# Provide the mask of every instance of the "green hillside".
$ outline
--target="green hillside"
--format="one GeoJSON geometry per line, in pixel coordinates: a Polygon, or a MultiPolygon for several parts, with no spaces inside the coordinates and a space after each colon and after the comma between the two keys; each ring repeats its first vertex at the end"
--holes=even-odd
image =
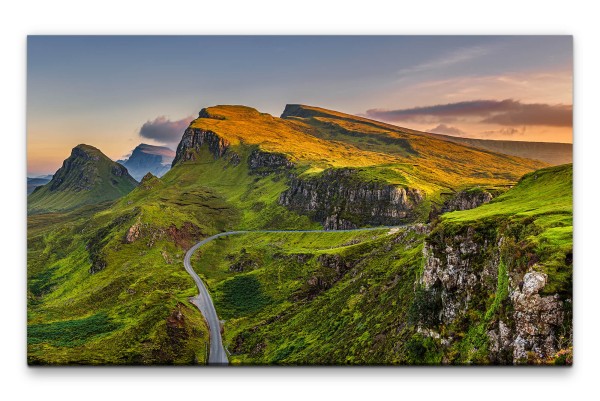
{"type": "MultiPolygon", "coordinates": [[[[206,361],[208,330],[200,313],[187,299],[195,294],[194,284],[183,268],[184,252],[201,239],[226,230],[287,229],[291,230],[373,225],[378,221],[409,225],[403,228],[358,232],[291,233],[282,234],[254,233],[216,240],[201,248],[193,259],[194,267],[212,292],[219,317],[225,319],[224,340],[234,363],[388,363],[409,364],[486,362],[462,351],[470,337],[464,334],[481,323],[475,314],[495,298],[482,289],[483,299],[453,335],[463,339],[446,348],[438,338],[425,337],[419,327],[432,323],[431,332],[447,335],[434,321],[424,319],[421,304],[437,300],[420,285],[427,262],[423,252],[438,252],[440,238],[481,223],[483,232],[494,238],[506,229],[506,222],[528,213],[544,231],[532,233],[540,242],[538,265],[552,277],[556,271],[563,275],[544,290],[567,298],[568,238],[562,235],[560,247],[541,239],[565,233],[571,208],[559,208],[562,214],[551,214],[553,196],[565,205],[572,196],[568,180],[570,167],[540,170],[518,179],[544,164],[438,140],[420,133],[327,110],[298,106],[278,118],[241,106],[220,106],[203,110],[182,137],[172,169],[161,178],[147,175],[135,189],[110,204],[95,204],[53,213],[32,214],[28,218],[28,361],[35,364],[200,364],[206,361]],[[458,190],[473,188],[502,192],[520,182],[488,205],[468,211],[448,213],[430,222],[430,210],[458,190]]],[[[50,183],[30,196],[30,211],[41,211],[40,191],[51,200],[50,183]]],[[[75,198],[85,191],[59,173],[70,183],[64,191],[75,198]]],[[[498,250],[490,248],[487,254],[493,260],[498,250]]]]}
{"type": "MultiPolygon", "coordinates": [[[[536,254],[536,270],[549,275],[544,294],[558,294],[565,299],[571,298],[572,265],[567,261],[572,253],[572,164],[539,170],[524,176],[516,186],[492,202],[471,210],[445,214],[429,235],[419,226],[368,233],[276,234],[260,233],[220,239],[197,252],[194,267],[206,280],[214,296],[217,309],[225,321],[225,343],[231,353],[232,363],[253,364],[380,364],[491,363],[483,349],[490,346],[477,335],[477,330],[488,328],[511,307],[501,293],[482,291],[470,297],[478,300],[481,312],[475,308],[459,322],[447,326],[435,324],[436,302],[426,290],[418,288],[424,268],[423,248],[444,240],[439,248],[444,250],[456,238],[464,234],[464,230],[473,230],[479,242],[504,237],[504,247],[490,247],[489,252],[513,256],[512,260],[506,257],[504,269],[515,278],[536,254]],[[423,336],[420,331],[428,323],[437,335],[451,333],[456,342],[446,349],[438,338],[423,336]],[[471,348],[476,341],[480,341],[477,353],[471,348]]],[[[490,260],[477,255],[470,263],[487,264],[490,260]]]]}
{"type": "Polygon", "coordinates": [[[126,168],[112,161],[99,150],[91,146],[82,144],[73,148],[70,156],[63,162],[63,166],[56,172],[49,183],[37,188],[28,197],[28,213],[54,212],[73,209],[79,206],[113,200],[125,195],[135,188],[137,183],[128,173],[126,168]]]}

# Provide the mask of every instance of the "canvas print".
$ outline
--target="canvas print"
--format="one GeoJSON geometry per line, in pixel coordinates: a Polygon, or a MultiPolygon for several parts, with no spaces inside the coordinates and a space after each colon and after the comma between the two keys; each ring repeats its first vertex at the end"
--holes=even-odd
{"type": "Polygon", "coordinates": [[[571,365],[573,351],[572,296],[573,254],[572,177],[572,36],[30,36],[27,49],[27,362],[35,365],[571,365]]]}

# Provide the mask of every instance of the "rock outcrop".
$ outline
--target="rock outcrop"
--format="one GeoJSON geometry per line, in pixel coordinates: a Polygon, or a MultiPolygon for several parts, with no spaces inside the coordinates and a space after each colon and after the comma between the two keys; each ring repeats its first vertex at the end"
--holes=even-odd
{"type": "Polygon", "coordinates": [[[176,154],[172,164],[174,167],[179,161],[196,160],[197,152],[205,145],[216,160],[217,159],[223,157],[230,146],[229,142],[212,131],[208,130],[192,128],[187,128],[178,146],[176,154]]]}
{"type": "Polygon", "coordinates": [[[449,334],[466,327],[481,327],[478,346],[487,348],[486,359],[477,363],[508,364],[539,363],[553,357],[564,347],[565,337],[571,337],[573,332],[565,333],[566,311],[564,302],[570,302],[557,293],[546,295],[540,294],[547,285],[547,274],[537,270],[539,266],[534,263],[528,267],[505,261],[506,255],[516,252],[504,243],[516,243],[502,233],[496,234],[489,228],[469,228],[448,236],[442,229],[428,237],[423,250],[425,263],[419,284],[426,295],[425,304],[419,306],[434,317],[427,320],[422,319],[423,332],[434,333],[436,337],[446,330],[446,338],[442,333],[440,342],[448,352],[452,346],[477,352],[476,347],[464,337],[449,334]],[[468,345],[456,346],[459,341],[467,341],[468,345]]]}
{"type": "Polygon", "coordinates": [[[306,179],[302,178],[293,178],[290,182],[290,188],[280,195],[279,204],[299,213],[308,215],[314,220],[322,223],[326,229],[350,229],[365,225],[391,225],[400,224],[411,220],[414,216],[414,209],[423,199],[422,195],[417,189],[401,188],[377,182],[366,182],[361,180],[356,170],[348,168],[327,170],[318,176],[306,179]]]}
{"type": "Polygon", "coordinates": [[[274,173],[284,172],[294,167],[294,165],[285,154],[266,152],[256,149],[250,153],[248,160],[248,165],[251,174],[263,175],[263,176],[274,173]]]}
{"type": "Polygon", "coordinates": [[[430,221],[444,213],[455,211],[469,210],[490,202],[494,196],[489,192],[479,188],[472,188],[472,189],[460,191],[455,193],[443,202],[445,203],[438,207],[433,207],[430,213],[429,218],[430,221]]]}
{"type": "Polygon", "coordinates": [[[467,210],[472,209],[489,202],[493,199],[493,195],[489,192],[481,189],[474,189],[472,190],[460,191],[445,202],[441,209],[441,213],[446,213],[446,212],[467,210]]]}
{"type": "Polygon", "coordinates": [[[150,248],[154,246],[156,242],[162,239],[167,238],[183,249],[187,249],[194,243],[195,239],[202,235],[200,228],[191,222],[185,222],[180,229],[173,224],[166,228],[150,226],[152,225],[138,221],[131,226],[127,230],[122,240],[123,244],[130,244],[143,239],[146,246],[150,248]]]}
{"type": "Polygon", "coordinates": [[[547,274],[535,271],[530,271],[524,275],[521,285],[511,291],[511,301],[514,307],[514,319],[515,325],[513,334],[513,363],[524,362],[529,359],[529,353],[533,353],[534,358],[544,359],[558,351],[557,347],[559,334],[557,329],[561,328],[564,320],[564,305],[558,294],[542,296],[538,293],[545,287],[547,280],[547,274]]]}

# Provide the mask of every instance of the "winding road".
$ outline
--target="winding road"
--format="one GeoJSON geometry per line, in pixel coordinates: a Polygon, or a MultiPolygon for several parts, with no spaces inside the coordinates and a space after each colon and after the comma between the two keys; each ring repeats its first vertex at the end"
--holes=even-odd
{"type": "Polygon", "coordinates": [[[196,250],[207,243],[217,238],[227,236],[251,233],[332,233],[364,231],[371,231],[396,228],[399,226],[382,226],[376,227],[340,230],[267,230],[245,231],[232,231],[220,233],[209,237],[197,243],[187,251],[184,260],[184,265],[186,270],[194,280],[198,288],[199,294],[190,300],[201,312],[206,320],[209,327],[210,335],[210,344],[208,364],[213,365],[227,365],[228,361],[227,354],[224,348],[221,335],[221,322],[219,319],[211,297],[204,283],[192,268],[191,261],[191,257],[196,250]]]}

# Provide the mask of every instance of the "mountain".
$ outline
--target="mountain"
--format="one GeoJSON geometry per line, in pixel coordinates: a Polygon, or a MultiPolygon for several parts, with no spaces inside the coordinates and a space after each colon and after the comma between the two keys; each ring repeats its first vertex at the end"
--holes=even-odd
{"type": "Polygon", "coordinates": [[[194,281],[183,270],[184,253],[201,239],[226,231],[326,229],[322,232],[249,233],[220,238],[200,247],[191,262],[208,287],[223,325],[223,340],[233,364],[473,364],[570,363],[572,340],[571,306],[572,248],[572,165],[549,167],[545,163],[460,144],[420,132],[312,106],[288,105],[280,118],[243,106],[219,106],[203,109],[182,135],[170,172],[159,178],[148,173],[134,190],[111,204],[90,205],[61,213],[28,216],[28,362],[34,364],[205,364],[210,332],[200,312],[188,300],[196,294],[194,281]],[[371,226],[398,226],[367,231],[337,231],[342,229],[371,226]]]}
{"type": "Polygon", "coordinates": [[[27,177],[27,193],[28,195],[32,193],[37,187],[47,184],[52,178],[52,175],[45,175],[47,176],[35,177],[27,177]]]}
{"type": "Polygon", "coordinates": [[[99,150],[89,145],[81,144],[72,149],[71,155],[64,161],[62,167],[56,172],[48,183],[35,189],[28,199],[28,213],[52,212],[72,209],[82,205],[97,203],[116,199],[130,192],[138,183],[130,176],[125,167],[112,161],[99,150]]]}
{"type": "Polygon", "coordinates": [[[135,148],[127,159],[117,161],[126,167],[133,178],[139,181],[148,173],[152,173],[154,176],[161,177],[168,171],[175,155],[174,151],[167,147],[144,144],[140,144],[135,148]]]}
{"type": "Polygon", "coordinates": [[[433,134],[443,139],[476,147],[499,153],[533,159],[542,161],[551,165],[558,165],[572,163],[573,159],[573,145],[566,143],[555,143],[539,142],[517,141],[493,140],[475,139],[433,134]]]}

